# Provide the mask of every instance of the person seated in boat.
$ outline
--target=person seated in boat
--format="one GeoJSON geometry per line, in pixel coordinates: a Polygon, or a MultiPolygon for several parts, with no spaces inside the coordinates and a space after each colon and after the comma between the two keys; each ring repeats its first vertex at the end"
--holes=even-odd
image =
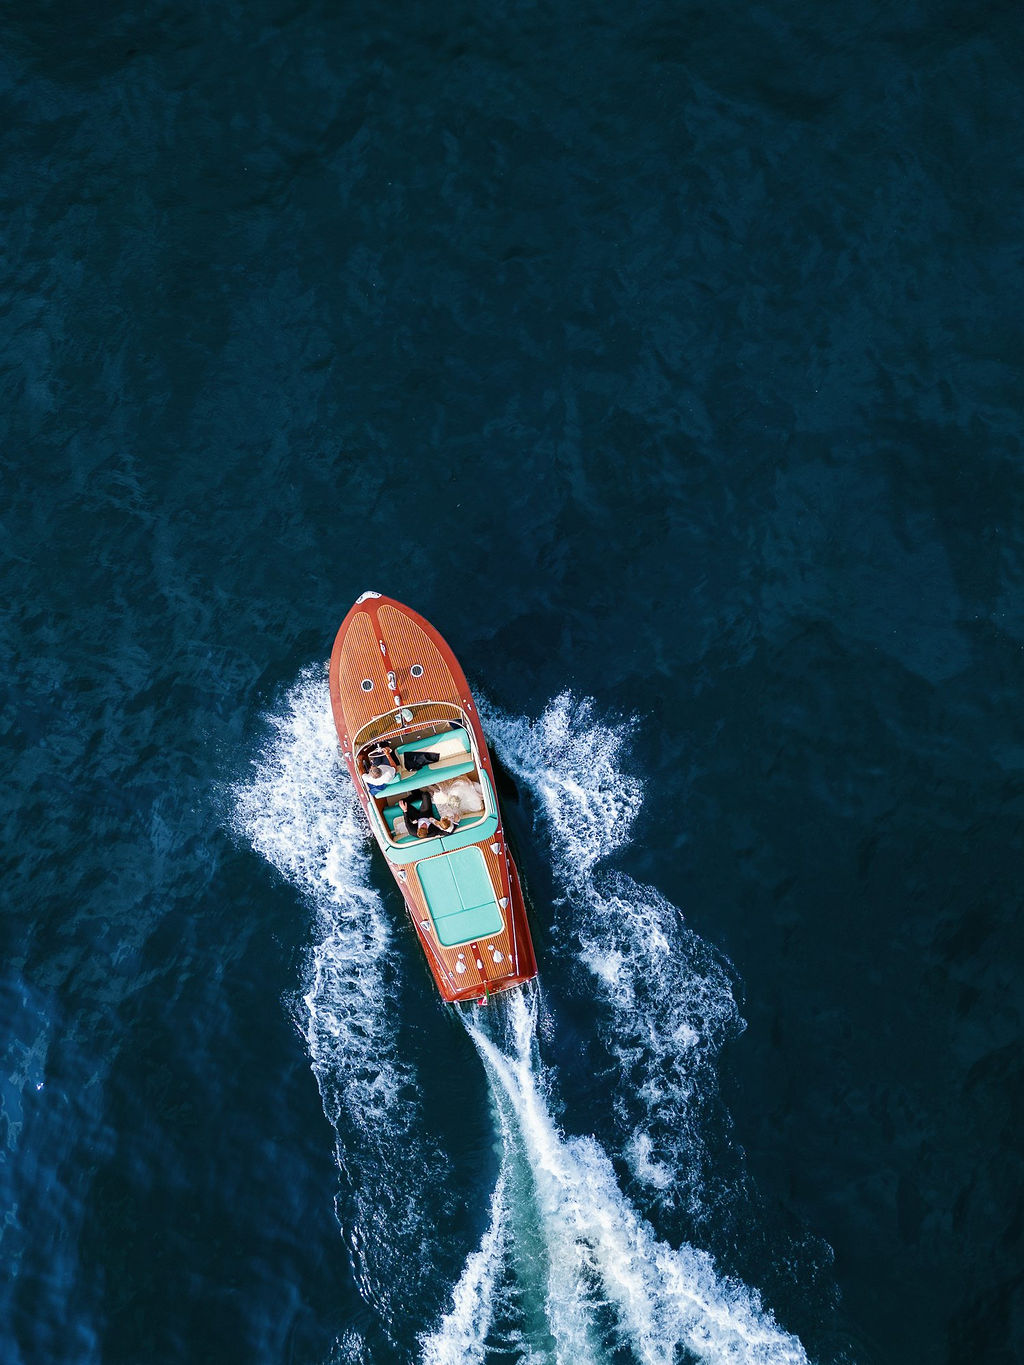
{"type": "Polygon", "coordinates": [[[389,766],[398,771],[400,761],[392,745],[385,741],[377,741],[364,751],[361,761],[362,768],[365,774],[369,766],[389,766]]]}
{"type": "Polygon", "coordinates": [[[481,812],[485,809],[482,785],[477,781],[473,781],[471,775],[447,780],[434,785],[431,789],[434,804],[440,816],[456,816],[460,818],[481,812]]]}
{"type": "Polygon", "coordinates": [[[458,827],[463,815],[463,811],[459,793],[448,791],[434,793],[434,805],[437,811],[439,820],[446,833],[452,833],[458,827]]]}
{"type": "Polygon", "coordinates": [[[399,801],[409,833],[421,838],[428,837],[441,833],[448,832],[434,816],[430,792],[424,789],[420,789],[399,801]]]}
{"type": "Polygon", "coordinates": [[[398,777],[397,770],[389,765],[372,765],[364,776],[365,785],[372,796],[377,797],[382,796],[386,793],[388,785],[398,777]]]}
{"type": "Polygon", "coordinates": [[[386,744],[378,744],[364,753],[361,760],[361,766],[363,770],[363,779],[369,792],[375,797],[384,794],[388,785],[399,777],[397,757],[392,747],[386,744]]]}

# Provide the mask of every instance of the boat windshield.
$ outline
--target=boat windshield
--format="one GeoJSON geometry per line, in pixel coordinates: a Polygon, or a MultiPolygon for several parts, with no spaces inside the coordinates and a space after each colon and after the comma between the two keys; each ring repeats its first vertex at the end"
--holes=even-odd
{"type": "Polygon", "coordinates": [[[397,707],[376,717],[361,727],[354,737],[353,747],[357,752],[373,740],[388,740],[395,742],[411,738],[414,734],[424,732],[432,725],[436,729],[449,722],[458,722],[466,724],[466,715],[461,707],[449,702],[425,701],[397,707]]]}

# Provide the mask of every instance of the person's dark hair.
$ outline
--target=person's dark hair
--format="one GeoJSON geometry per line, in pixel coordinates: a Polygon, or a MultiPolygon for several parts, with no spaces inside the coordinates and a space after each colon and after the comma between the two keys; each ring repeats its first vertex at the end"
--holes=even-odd
{"type": "Polygon", "coordinates": [[[375,780],[379,780],[382,775],[380,767],[374,764],[369,769],[368,775],[375,780]]]}

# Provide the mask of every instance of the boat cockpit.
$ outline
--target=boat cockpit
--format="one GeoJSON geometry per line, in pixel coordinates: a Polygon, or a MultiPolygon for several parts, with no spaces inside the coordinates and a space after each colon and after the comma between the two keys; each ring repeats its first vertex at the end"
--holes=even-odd
{"type": "Polygon", "coordinates": [[[392,749],[398,762],[398,775],[383,787],[370,792],[371,806],[382,825],[389,845],[397,850],[416,846],[418,858],[467,844],[485,836],[484,823],[495,814],[496,805],[489,780],[479,767],[473,732],[460,708],[448,703],[425,703],[400,709],[363,728],[357,738],[356,767],[364,775],[368,766],[367,753],[382,744],[392,749]],[[434,819],[445,822],[446,834],[436,830],[424,838],[409,828],[399,799],[423,792],[428,793],[434,819]]]}

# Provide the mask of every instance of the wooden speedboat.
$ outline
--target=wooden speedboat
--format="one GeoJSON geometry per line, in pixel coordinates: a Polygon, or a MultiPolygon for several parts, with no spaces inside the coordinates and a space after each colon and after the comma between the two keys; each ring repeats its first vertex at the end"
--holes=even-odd
{"type": "Polygon", "coordinates": [[[388,597],[368,591],[359,598],[339,628],[330,663],[330,695],[342,752],[372,830],[403,895],[412,923],[440,992],[447,1002],[473,1000],[524,983],[537,973],[518,873],[504,838],[487,745],[465,677],[447,643],[420,615],[388,597]]]}

